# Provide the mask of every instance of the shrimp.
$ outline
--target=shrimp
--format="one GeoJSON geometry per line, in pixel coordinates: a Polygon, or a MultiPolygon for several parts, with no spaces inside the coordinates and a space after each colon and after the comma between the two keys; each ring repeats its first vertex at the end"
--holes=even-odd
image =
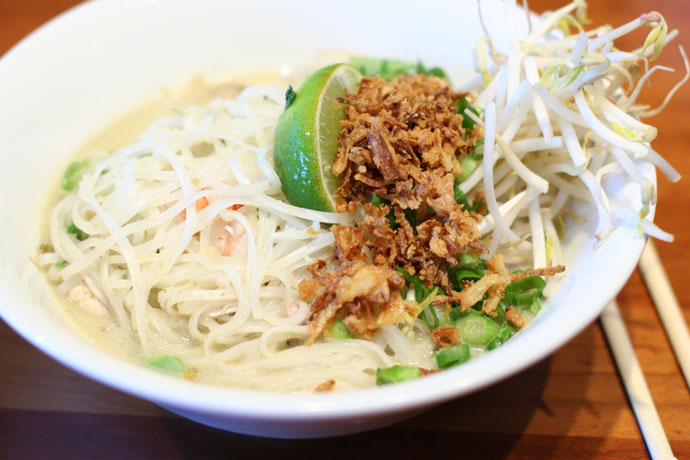
{"type": "Polygon", "coordinates": [[[246,242],[246,232],[243,226],[238,222],[233,220],[229,222],[220,218],[214,222],[211,232],[211,243],[215,249],[217,249],[220,254],[226,257],[231,256],[238,246],[246,242]]]}

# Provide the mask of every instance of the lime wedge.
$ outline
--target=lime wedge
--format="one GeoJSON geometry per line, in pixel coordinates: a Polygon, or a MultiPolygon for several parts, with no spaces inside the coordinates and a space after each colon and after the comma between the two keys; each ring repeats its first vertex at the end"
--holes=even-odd
{"type": "Polygon", "coordinates": [[[336,100],[346,93],[354,93],[362,77],[356,69],[348,64],[335,64],[320,69],[309,75],[296,92],[296,96],[281,115],[276,129],[274,151],[274,161],[276,170],[281,180],[282,190],[290,203],[302,207],[322,211],[335,212],[334,193],[338,186],[337,178],[332,174],[332,166],[337,150],[337,136],[340,130],[340,122],[344,115],[344,106],[336,100]]]}

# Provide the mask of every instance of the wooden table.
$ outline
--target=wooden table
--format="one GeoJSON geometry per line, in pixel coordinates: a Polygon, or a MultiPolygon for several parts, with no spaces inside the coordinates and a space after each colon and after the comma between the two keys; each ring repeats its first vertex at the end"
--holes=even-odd
{"type": "MultiPolygon", "coordinates": [[[[343,438],[297,441],[260,439],[215,430],[179,418],[147,402],[120,393],[83,378],[35,350],[0,321],[0,458],[192,458],[284,456],[287,449],[305,458],[320,455],[328,458],[379,457],[418,458],[644,458],[648,455],[599,324],[591,325],[554,355],[522,373],[488,389],[444,405],[408,421],[377,431],[343,438]]],[[[690,458],[690,396],[641,278],[636,271],[617,298],[668,437],[678,458],[690,458]]],[[[674,185],[660,179],[657,223],[677,236],[675,244],[657,244],[685,314],[690,319],[690,272],[684,257],[690,248],[690,179],[674,185]]],[[[16,3],[7,0],[0,3],[0,54],[42,23],[74,4],[77,0],[25,0],[16,3]]],[[[690,44],[690,11],[684,1],[598,0],[590,6],[590,16],[598,23],[622,24],[645,10],[657,9],[666,15],[671,26],[685,31],[678,42],[690,44]]],[[[687,152],[690,92],[686,86],[663,113],[651,121],[661,132],[654,144],[686,177],[690,172],[690,156],[687,152]]],[[[653,87],[647,89],[643,99],[656,106],[679,75],[656,75],[653,87]]],[[[661,61],[680,69],[681,65],[677,49],[669,47],[661,61]]],[[[554,7],[550,0],[532,0],[529,5],[538,12],[554,7]]]]}

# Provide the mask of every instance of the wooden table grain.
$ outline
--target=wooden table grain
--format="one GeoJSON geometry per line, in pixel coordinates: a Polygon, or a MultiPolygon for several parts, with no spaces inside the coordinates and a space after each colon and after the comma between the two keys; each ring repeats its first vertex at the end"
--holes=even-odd
{"type": "MultiPolygon", "coordinates": [[[[205,427],[178,417],[150,403],[129,396],[90,381],[42,355],[0,322],[0,459],[53,458],[232,458],[284,456],[287,451],[302,457],[353,458],[565,458],[637,459],[649,457],[599,324],[595,322],[549,358],[514,377],[475,394],[445,404],[415,418],[384,429],[346,437],[315,440],[270,440],[228,433],[205,427]]],[[[669,440],[678,458],[690,458],[690,396],[641,278],[636,270],[617,298],[669,440]]],[[[657,244],[687,321],[690,317],[690,275],[685,258],[690,251],[690,179],[672,185],[660,177],[657,223],[677,236],[674,244],[657,244]]],[[[596,23],[623,24],[645,10],[658,10],[666,16],[671,27],[683,31],[677,43],[690,44],[690,10],[684,1],[664,0],[592,0],[589,13],[596,23]]],[[[0,55],[43,22],[78,3],[73,0],[0,1],[0,55]]],[[[685,87],[663,113],[651,120],[660,130],[654,144],[686,177],[690,172],[688,149],[690,90],[685,87]]],[[[681,75],[656,75],[653,86],[645,90],[643,99],[654,106],[663,100],[667,90],[681,75]]],[[[660,62],[678,68],[682,67],[676,45],[668,48],[660,62]]],[[[552,0],[531,0],[529,5],[538,12],[560,5],[552,0]]],[[[644,40],[640,32],[631,45],[644,40]]]]}

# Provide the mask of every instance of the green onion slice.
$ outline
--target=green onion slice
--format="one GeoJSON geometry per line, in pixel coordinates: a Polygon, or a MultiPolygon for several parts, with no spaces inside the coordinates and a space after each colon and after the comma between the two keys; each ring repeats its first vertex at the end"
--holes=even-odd
{"type": "Polygon", "coordinates": [[[481,139],[478,139],[473,148],[472,153],[472,157],[477,161],[483,160],[484,142],[484,138],[479,138],[481,139]]]}
{"type": "Polygon", "coordinates": [[[504,323],[496,336],[488,343],[487,348],[489,351],[501,345],[507,341],[516,331],[515,327],[508,323],[504,323]]]}
{"type": "Polygon", "coordinates": [[[178,357],[169,355],[162,355],[148,360],[148,364],[153,367],[159,370],[170,373],[175,374],[180,373],[184,371],[186,367],[184,361],[178,357]]]}
{"type": "Polygon", "coordinates": [[[417,302],[420,303],[431,293],[421,280],[421,279],[414,275],[412,275],[404,269],[400,267],[396,267],[396,270],[401,273],[405,281],[412,284],[415,290],[415,297],[417,302]]]}
{"type": "Polygon", "coordinates": [[[497,324],[502,325],[506,323],[506,315],[504,306],[502,306],[499,302],[499,304],[496,308],[496,315],[494,318],[494,320],[497,324]]]}
{"type": "Polygon", "coordinates": [[[463,120],[462,127],[466,130],[470,130],[474,129],[476,123],[472,118],[465,113],[465,109],[469,109],[473,113],[479,117],[479,112],[468,102],[465,96],[462,96],[456,105],[457,105],[458,109],[458,113],[463,116],[463,120]]]}
{"type": "Polygon", "coordinates": [[[82,178],[83,174],[83,169],[89,165],[89,161],[78,161],[70,164],[67,168],[62,179],[61,184],[61,188],[67,191],[71,191],[78,185],[82,178]]]}
{"type": "Polygon", "coordinates": [[[418,316],[422,313],[422,318],[426,324],[430,329],[437,329],[440,325],[440,321],[436,312],[434,308],[431,303],[436,296],[439,290],[439,286],[435,286],[428,296],[419,304],[418,316]],[[431,316],[431,321],[429,318],[429,312],[431,316]]]}
{"type": "Polygon", "coordinates": [[[348,328],[342,319],[337,319],[333,324],[329,330],[330,336],[339,339],[344,339],[353,338],[356,336],[348,328]]]}
{"type": "Polygon", "coordinates": [[[539,298],[546,284],[542,278],[538,276],[529,276],[519,280],[508,284],[505,289],[506,300],[513,305],[518,305],[529,304],[534,300],[539,298]]]}
{"type": "Polygon", "coordinates": [[[460,344],[439,352],[436,356],[437,363],[439,368],[444,369],[464,363],[470,358],[470,351],[469,346],[465,344],[460,344]]]}
{"type": "Polygon", "coordinates": [[[420,377],[420,373],[418,367],[408,366],[397,365],[387,368],[381,368],[377,369],[376,378],[376,384],[381,385],[400,382],[414,379],[420,377]]]}
{"type": "Polygon", "coordinates": [[[468,251],[469,252],[461,253],[458,257],[458,263],[453,267],[459,268],[472,269],[476,269],[481,264],[481,259],[472,252],[468,251]]]}
{"type": "Polygon", "coordinates": [[[380,197],[375,193],[373,193],[371,198],[371,202],[376,206],[380,206],[385,203],[385,204],[389,204],[388,200],[386,200],[380,197]]]}
{"type": "Polygon", "coordinates": [[[457,183],[454,186],[454,197],[457,204],[462,204],[465,211],[470,211],[472,208],[464,193],[457,183]]]}
{"type": "Polygon", "coordinates": [[[532,313],[537,314],[541,309],[541,302],[538,300],[540,299],[536,299],[531,303],[529,308],[532,313]]]}
{"type": "Polygon", "coordinates": [[[474,157],[473,155],[469,155],[461,158],[460,163],[462,171],[459,175],[455,177],[455,183],[459,184],[463,182],[469,178],[476,169],[478,165],[478,161],[474,157]]]}
{"type": "Polygon", "coordinates": [[[485,346],[500,332],[500,326],[490,318],[482,313],[477,315],[470,315],[464,316],[457,320],[455,324],[461,335],[463,342],[473,345],[480,346],[485,346]]]}

